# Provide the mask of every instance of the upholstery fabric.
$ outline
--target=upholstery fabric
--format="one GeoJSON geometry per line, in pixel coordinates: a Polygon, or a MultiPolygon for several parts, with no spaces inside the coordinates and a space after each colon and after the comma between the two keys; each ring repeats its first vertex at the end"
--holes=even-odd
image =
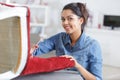
{"type": "Polygon", "coordinates": [[[70,58],[61,57],[57,57],[43,58],[38,57],[34,56],[30,56],[29,55],[28,60],[24,69],[21,74],[21,75],[25,75],[38,73],[42,73],[55,71],[60,70],[67,68],[74,67],[75,64],[74,61],[69,59],[70,58]]]}

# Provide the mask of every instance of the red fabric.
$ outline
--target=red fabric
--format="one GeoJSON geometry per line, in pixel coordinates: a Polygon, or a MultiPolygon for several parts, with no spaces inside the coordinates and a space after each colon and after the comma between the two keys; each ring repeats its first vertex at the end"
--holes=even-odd
{"type": "Polygon", "coordinates": [[[73,67],[75,65],[74,61],[64,57],[53,57],[47,58],[33,57],[29,57],[27,62],[26,65],[26,66],[21,74],[21,75],[25,75],[37,73],[50,72],[63,69],[73,67]]]}
{"type": "Polygon", "coordinates": [[[14,7],[16,6],[8,4],[1,2],[0,3],[2,5],[4,5],[10,7],[14,7]]]}

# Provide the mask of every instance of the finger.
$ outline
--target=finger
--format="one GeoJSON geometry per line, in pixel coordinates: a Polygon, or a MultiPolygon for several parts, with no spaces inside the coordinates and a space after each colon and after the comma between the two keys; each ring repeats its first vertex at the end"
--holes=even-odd
{"type": "Polygon", "coordinates": [[[63,55],[60,57],[63,57],[70,58],[70,59],[74,57],[67,55],[63,55]]]}
{"type": "Polygon", "coordinates": [[[39,47],[37,43],[34,47],[37,49],[39,47]]]}
{"type": "Polygon", "coordinates": [[[63,55],[59,57],[66,57],[67,58],[69,56],[65,55],[63,55]]]}
{"type": "Polygon", "coordinates": [[[33,58],[33,55],[31,55],[30,58],[33,58]]]}
{"type": "Polygon", "coordinates": [[[71,58],[69,59],[75,61],[75,59],[73,58],[71,58]]]}
{"type": "Polygon", "coordinates": [[[65,57],[65,55],[61,55],[60,57],[65,57]]]}

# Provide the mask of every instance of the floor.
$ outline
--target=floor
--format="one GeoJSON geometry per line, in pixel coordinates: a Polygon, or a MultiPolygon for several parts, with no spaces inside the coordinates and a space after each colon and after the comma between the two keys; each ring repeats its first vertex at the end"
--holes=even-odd
{"type": "Polygon", "coordinates": [[[120,80],[120,67],[118,68],[119,67],[114,67],[106,65],[103,65],[103,77],[104,79],[102,80],[120,80]]]}

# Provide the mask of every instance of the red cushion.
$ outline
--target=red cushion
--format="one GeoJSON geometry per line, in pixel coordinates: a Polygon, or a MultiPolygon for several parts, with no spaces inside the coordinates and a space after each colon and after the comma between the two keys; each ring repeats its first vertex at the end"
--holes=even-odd
{"type": "Polygon", "coordinates": [[[67,68],[74,67],[75,64],[74,61],[64,57],[53,57],[47,58],[33,57],[29,57],[27,62],[26,66],[21,74],[22,75],[24,75],[36,73],[51,72],[57,70],[59,70],[67,68]]]}

